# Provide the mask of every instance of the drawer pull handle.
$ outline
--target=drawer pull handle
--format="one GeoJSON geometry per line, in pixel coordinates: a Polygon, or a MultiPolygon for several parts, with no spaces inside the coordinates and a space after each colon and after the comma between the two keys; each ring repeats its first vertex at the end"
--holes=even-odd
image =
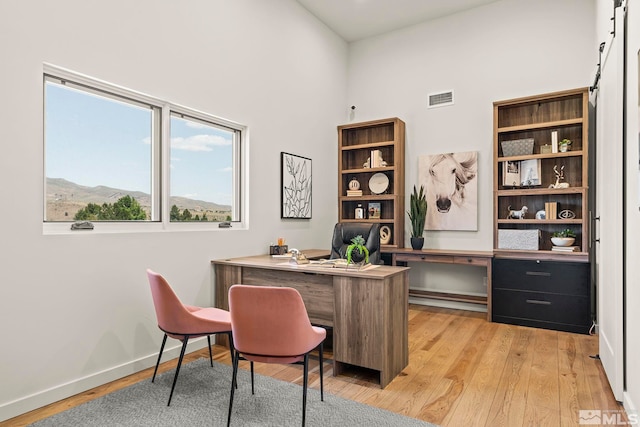
{"type": "Polygon", "coordinates": [[[470,258],[468,258],[467,261],[468,263],[472,263],[474,261],[470,258]]]}
{"type": "Polygon", "coordinates": [[[550,277],[551,275],[551,273],[547,272],[527,271],[525,274],[529,276],[541,276],[550,277]]]}
{"type": "Polygon", "coordinates": [[[534,300],[528,299],[527,298],[526,303],[532,304],[545,305],[549,305],[553,304],[549,301],[534,300]]]}

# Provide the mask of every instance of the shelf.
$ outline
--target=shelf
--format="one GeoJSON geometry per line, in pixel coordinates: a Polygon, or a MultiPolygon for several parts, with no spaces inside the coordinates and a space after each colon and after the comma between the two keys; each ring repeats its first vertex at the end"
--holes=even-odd
{"type": "Polygon", "coordinates": [[[393,218],[388,219],[382,218],[368,219],[370,218],[366,218],[362,219],[343,219],[339,222],[346,223],[374,223],[387,224],[391,224],[395,223],[393,218]]]}
{"type": "Polygon", "coordinates": [[[488,301],[487,296],[463,294],[461,293],[455,293],[423,290],[413,289],[409,289],[409,297],[423,298],[441,300],[487,305],[488,301]]]}
{"type": "Polygon", "coordinates": [[[340,148],[341,151],[368,149],[387,146],[392,146],[396,143],[393,141],[384,141],[382,142],[366,143],[354,145],[349,145],[341,147],[340,148]]]}
{"type": "Polygon", "coordinates": [[[584,123],[582,118],[578,118],[576,119],[561,120],[546,122],[542,122],[538,123],[497,128],[497,134],[504,133],[526,131],[540,129],[555,128],[559,127],[580,125],[584,123]]]}
{"type": "Polygon", "coordinates": [[[347,174],[373,173],[388,171],[394,171],[396,167],[392,166],[388,166],[386,167],[367,168],[349,169],[345,169],[340,172],[344,175],[347,174]]]}
{"type": "Polygon", "coordinates": [[[567,253],[548,250],[531,251],[506,249],[494,249],[494,258],[524,259],[539,260],[569,261],[580,262],[589,262],[589,256],[588,252],[567,252],[567,253]]]}
{"type": "Polygon", "coordinates": [[[585,192],[586,188],[584,187],[571,187],[562,189],[542,188],[516,189],[507,189],[497,190],[497,197],[522,196],[534,196],[553,195],[576,194],[581,194],[585,192]]]}
{"type": "Polygon", "coordinates": [[[373,195],[351,196],[340,196],[339,199],[341,202],[350,201],[358,201],[381,200],[393,200],[398,196],[391,194],[379,195],[371,194],[373,195]]]}
{"type": "Polygon", "coordinates": [[[527,219],[498,219],[497,222],[499,224],[508,224],[512,225],[525,224],[551,224],[556,225],[569,224],[573,224],[582,225],[582,219],[574,218],[576,219],[559,219],[549,220],[527,219]]]}
{"type": "Polygon", "coordinates": [[[500,157],[496,158],[498,162],[513,161],[525,160],[534,159],[551,159],[571,157],[579,157],[584,155],[583,150],[578,150],[574,151],[571,151],[554,153],[536,154],[516,156],[500,157]]]}

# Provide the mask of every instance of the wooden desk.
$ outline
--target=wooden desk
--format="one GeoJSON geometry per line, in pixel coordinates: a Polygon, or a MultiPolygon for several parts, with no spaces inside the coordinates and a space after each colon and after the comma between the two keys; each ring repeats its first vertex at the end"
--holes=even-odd
{"type": "MultiPolygon", "coordinates": [[[[311,322],[318,325],[333,327],[334,376],[340,374],[348,364],[379,371],[380,385],[383,388],[408,365],[408,268],[381,265],[361,271],[321,267],[311,265],[295,266],[288,264],[287,260],[264,255],[212,261],[215,269],[215,295],[216,307],[228,310],[228,289],[234,284],[281,286],[289,286],[297,289],[304,300],[311,322]]],[[[303,251],[312,257],[322,251],[303,251]]]]}
{"type": "Polygon", "coordinates": [[[409,262],[419,262],[453,264],[480,266],[486,268],[487,276],[487,296],[480,296],[443,292],[439,292],[413,289],[408,292],[411,297],[445,300],[486,305],[487,307],[487,321],[491,322],[491,290],[492,264],[493,252],[487,251],[436,250],[432,249],[415,250],[407,248],[401,249],[391,249],[382,251],[383,254],[392,254],[392,266],[405,265],[409,262]]]}

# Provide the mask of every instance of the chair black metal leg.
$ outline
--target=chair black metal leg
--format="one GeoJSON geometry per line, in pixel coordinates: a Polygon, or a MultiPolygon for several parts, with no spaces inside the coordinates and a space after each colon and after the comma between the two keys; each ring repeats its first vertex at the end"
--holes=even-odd
{"type": "Polygon", "coordinates": [[[210,335],[207,336],[207,337],[209,352],[210,357],[210,361],[211,367],[213,367],[212,352],[211,342],[210,335]]]}
{"type": "Polygon", "coordinates": [[[303,387],[303,397],[302,420],[302,426],[305,427],[306,409],[307,388],[308,378],[308,353],[306,353],[304,357],[304,364],[303,387]]]}
{"type": "MultiPolygon", "coordinates": [[[[235,350],[234,349],[232,332],[228,332],[227,335],[228,335],[229,343],[229,347],[231,359],[232,363],[233,363],[234,358],[234,354],[235,350]]],[[[234,382],[235,387],[237,390],[237,382],[234,382]]]]}
{"type": "Polygon", "coordinates": [[[233,339],[232,332],[228,332],[227,334],[229,343],[229,348],[231,359],[232,361],[234,356],[234,352],[233,339]]]}
{"type": "Polygon", "coordinates": [[[164,347],[166,343],[167,339],[167,335],[165,332],[163,339],[160,350],[159,355],[157,361],[152,379],[152,383],[154,382],[158,368],[160,362],[164,347]]]}
{"type": "Polygon", "coordinates": [[[319,346],[319,369],[320,375],[321,397],[321,401],[323,401],[323,350],[323,342],[321,342],[319,346]]]}
{"type": "Polygon", "coordinates": [[[254,395],[254,362],[252,361],[250,361],[251,379],[251,383],[252,395],[254,395]]]}
{"type": "Polygon", "coordinates": [[[177,380],[182,361],[185,353],[189,337],[188,335],[184,337],[183,344],[181,350],[181,351],[176,369],[176,372],[174,378],[173,384],[171,390],[170,395],[167,406],[170,406],[170,401],[171,403],[172,396],[177,380]]]}
{"type": "Polygon", "coordinates": [[[231,418],[233,401],[235,388],[237,387],[237,381],[236,381],[238,366],[239,353],[236,351],[232,360],[232,378],[231,387],[230,400],[228,414],[228,418],[227,427],[229,427],[231,418]]]}

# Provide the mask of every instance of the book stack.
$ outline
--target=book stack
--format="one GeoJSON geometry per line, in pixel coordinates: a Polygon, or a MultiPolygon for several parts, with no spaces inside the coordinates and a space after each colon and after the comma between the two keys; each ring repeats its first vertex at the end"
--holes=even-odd
{"type": "Polygon", "coordinates": [[[563,252],[576,252],[579,250],[578,246],[552,246],[552,251],[563,252]]]}
{"type": "Polygon", "coordinates": [[[556,202],[545,202],[545,219],[549,220],[550,219],[557,219],[558,209],[558,203],[556,202]]]}
{"type": "Polygon", "coordinates": [[[370,167],[373,168],[381,167],[382,155],[382,154],[381,150],[373,150],[371,151],[370,162],[370,167]]]}
{"type": "Polygon", "coordinates": [[[362,196],[363,194],[362,190],[347,190],[347,196],[362,196]]]}

